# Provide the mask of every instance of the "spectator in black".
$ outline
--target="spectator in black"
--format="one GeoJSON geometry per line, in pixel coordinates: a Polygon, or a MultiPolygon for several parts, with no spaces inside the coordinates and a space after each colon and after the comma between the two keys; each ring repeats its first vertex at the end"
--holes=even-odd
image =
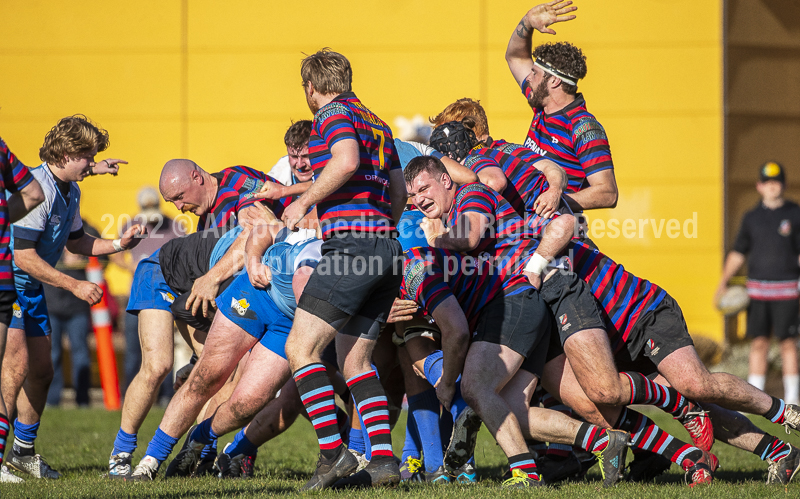
{"type": "Polygon", "coordinates": [[[762,166],[756,188],[762,199],[758,205],[745,214],[736,240],[725,261],[722,278],[715,296],[717,302],[727,288],[727,283],[741,268],[748,258],[747,289],[750,299],[747,321],[747,336],[752,339],[749,361],[749,371],[748,382],[760,389],[764,389],[767,370],[767,357],[771,333],[779,340],[783,367],[784,399],[787,404],[798,404],[798,393],[799,389],[797,339],[800,307],[798,285],[800,274],[800,206],[784,198],[785,170],[780,164],[770,161],[762,166]]]}

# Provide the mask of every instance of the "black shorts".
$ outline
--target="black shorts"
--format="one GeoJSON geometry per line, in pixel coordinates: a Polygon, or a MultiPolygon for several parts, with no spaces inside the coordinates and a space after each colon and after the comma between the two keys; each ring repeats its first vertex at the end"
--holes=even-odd
{"type": "Polygon", "coordinates": [[[379,323],[385,323],[389,311],[399,291],[402,280],[403,259],[401,245],[395,238],[349,233],[338,237],[334,237],[324,242],[321,247],[322,256],[298,302],[298,307],[336,327],[348,318],[356,316],[379,323]]]}
{"type": "MultiPolygon", "coordinates": [[[[175,320],[184,322],[189,326],[197,330],[205,332],[209,332],[213,319],[213,315],[209,318],[204,317],[200,307],[196,315],[192,315],[191,310],[186,310],[186,303],[191,293],[191,291],[180,294],[170,306],[170,310],[175,320]]],[[[234,275],[225,280],[219,286],[217,296],[221,295],[224,290],[230,285],[238,275],[234,275]]]]}
{"type": "Polygon", "coordinates": [[[587,284],[573,272],[559,270],[542,284],[541,295],[553,315],[562,346],[571,335],[587,329],[606,329],[604,317],[597,301],[591,292],[587,284]]]}
{"type": "Polygon", "coordinates": [[[477,331],[473,337],[473,341],[482,341],[505,346],[525,357],[522,368],[536,375],[541,376],[547,353],[552,324],[551,315],[536,289],[531,288],[510,296],[497,296],[483,309],[477,324],[477,331]]]}
{"type": "Polygon", "coordinates": [[[636,369],[646,375],[656,369],[646,369],[648,362],[656,368],[662,360],[675,351],[686,346],[694,346],[683,315],[678,304],[669,294],[665,294],[663,300],[652,310],[642,315],[634,326],[624,346],[614,357],[620,371],[636,369]]]}
{"type": "Polygon", "coordinates": [[[16,291],[0,291],[0,323],[9,326],[11,322],[13,311],[13,305],[17,299],[17,295],[16,291]]]}
{"type": "Polygon", "coordinates": [[[800,303],[799,299],[770,301],[751,299],[747,310],[747,329],[746,334],[748,338],[769,337],[770,333],[780,340],[796,337],[798,333],[798,314],[800,314],[800,303]]]}

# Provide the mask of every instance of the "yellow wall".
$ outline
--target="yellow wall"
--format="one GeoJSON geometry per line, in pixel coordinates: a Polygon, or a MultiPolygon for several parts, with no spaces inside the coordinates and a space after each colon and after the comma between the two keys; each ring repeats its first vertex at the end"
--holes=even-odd
{"type": "MultiPolygon", "coordinates": [[[[4,0],[0,51],[5,75],[0,90],[0,133],[25,163],[35,164],[43,136],[61,116],[83,112],[109,130],[112,143],[107,155],[131,161],[118,177],[90,178],[83,183],[83,216],[102,229],[114,229],[108,220],[136,210],[135,195],[139,186],[156,183],[162,163],[173,157],[189,157],[211,172],[237,163],[267,170],[283,153],[282,136],[291,119],[310,118],[300,87],[299,62],[302,56],[327,45],[349,56],[354,69],[354,86],[361,99],[389,123],[397,116],[432,115],[460,96],[480,97],[487,110],[493,137],[522,142],[531,114],[505,65],[503,55],[508,36],[531,3],[516,1],[465,0],[460,3],[400,0],[392,2],[291,2],[180,0],[116,2],[85,0],[81,2],[4,0]]],[[[722,322],[710,303],[720,268],[722,243],[722,3],[667,0],[598,2],[578,0],[578,20],[555,26],[558,37],[536,34],[535,42],[563,38],[579,45],[588,56],[589,74],[579,87],[609,134],[621,195],[618,209],[597,214],[601,219],[688,219],[697,211],[698,239],[655,239],[649,230],[642,239],[596,238],[602,249],[637,273],[665,286],[681,303],[691,330],[721,338],[722,322]]],[[[115,276],[116,289],[124,288],[126,281],[115,276]]]]}

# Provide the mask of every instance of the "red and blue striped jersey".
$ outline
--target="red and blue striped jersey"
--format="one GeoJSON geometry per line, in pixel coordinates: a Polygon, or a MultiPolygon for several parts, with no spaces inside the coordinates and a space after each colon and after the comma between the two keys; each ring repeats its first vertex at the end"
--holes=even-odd
{"type": "MultiPolygon", "coordinates": [[[[276,180],[260,171],[245,166],[240,165],[227,168],[211,175],[218,180],[218,188],[215,203],[210,212],[201,216],[198,222],[198,230],[205,230],[220,227],[232,228],[237,225],[236,216],[240,210],[259,201],[249,198],[247,194],[258,192],[266,181],[278,182],[276,180]]],[[[288,204],[288,199],[278,201],[260,200],[280,218],[284,209],[288,204]]]]}
{"type": "Polygon", "coordinates": [[[447,297],[454,296],[460,305],[469,323],[471,331],[474,331],[482,309],[495,298],[501,294],[508,296],[521,292],[531,287],[527,279],[523,275],[504,276],[494,271],[490,262],[457,252],[426,247],[407,250],[403,282],[401,288],[401,296],[419,303],[423,314],[430,315],[447,297]]]}
{"type": "MultiPolygon", "coordinates": [[[[488,166],[496,166],[500,168],[508,179],[508,185],[501,194],[524,219],[534,235],[540,234],[542,229],[551,221],[543,219],[535,213],[534,204],[537,197],[549,189],[549,183],[544,175],[533,164],[543,158],[522,145],[508,143],[503,140],[497,140],[489,147],[481,147],[474,150],[474,156],[490,158],[492,164],[479,160],[473,163],[479,168],[475,172],[488,166]]],[[[465,165],[470,164],[471,153],[465,161],[465,165]]]]}
{"type": "Polygon", "coordinates": [[[12,266],[12,251],[9,246],[11,233],[8,205],[5,191],[15,193],[25,187],[33,181],[33,176],[25,165],[21,163],[9,149],[5,142],[0,137],[0,178],[2,193],[0,197],[0,291],[11,291],[15,290],[12,266]]]}
{"type": "Polygon", "coordinates": [[[642,316],[653,310],[666,297],[666,291],[654,284],[638,277],[625,270],[623,266],[602,253],[578,241],[572,241],[568,246],[568,252],[574,272],[589,285],[591,291],[605,312],[614,330],[609,330],[609,337],[613,351],[616,352],[622,349],[632,330],[642,316]]]}
{"type": "MultiPolygon", "coordinates": [[[[524,145],[538,155],[553,161],[565,169],[568,181],[566,192],[576,192],[587,186],[586,177],[604,170],[613,169],[613,165],[608,140],[604,129],[594,116],[587,111],[584,97],[579,92],[573,102],[549,116],[541,109],[533,109],[534,115],[524,145]]],[[[526,79],[522,86],[523,92],[528,99],[533,91],[526,79]]]]}
{"type": "MultiPolygon", "coordinates": [[[[495,262],[496,267],[505,271],[516,266],[519,259],[528,254],[528,238],[532,237],[532,233],[523,220],[506,200],[489,187],[480,183],[470,183],[459,187],[456,191],[452,208],[449,213],[445,225],[452,228],[462,214],[472,212],[479,213],[486,216],[489,224],[477,247],[470,254],[477,257],[495,262]]],[[[452,230],[459,231],[457,227],[452,230]]]]}
{"type": "Polygon", "coordinates": [[[389,171],[401,167],[390,127],[361,103],[353,92],[339,94],[333,101],[319,109],[314,118],[312,131],[309,141],[309,156],[316,180],[322,173],[331,156],[331,149],[338,141],[350,139],[357,142],[360,154],[359,167],[344,185],[316,205],[324,240],[336,232],[384,232],[394,229],[389,191],[389,171]]]}

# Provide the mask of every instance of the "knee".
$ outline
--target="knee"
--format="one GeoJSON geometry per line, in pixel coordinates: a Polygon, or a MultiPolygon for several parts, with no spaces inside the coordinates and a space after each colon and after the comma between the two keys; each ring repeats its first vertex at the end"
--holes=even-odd
{"type": "Polygon", "coordinates": [[[461,383],[461,394],[467,404],[474,408],[479,406],[482,398],[481,395],[482,390],[481,383],[475,380],[464,378],[461,383]]]}
{"type": "Polygon", "coordinates": [[[215,372],[198,363],[190,375],[187,381],[189,391],[206,397],[210,397],[220,389],[227,379],[227,376],[223,376],[222,373],[215,372]]]}
{"type": "Polygon", "coordinates": [[[625,405],[629,402],[623,399],[622,392],[618,387],[604,386],[593,386],[586,390],[585,391],[587,396],[595,405],[616,406],[625,405]]]}
{"type": "Polygon", "coordinates": [[[173,358],[164,355],[160,356],[156,355],[151,355],[143,358],[142,365],[140,372],[144,374],[147,380],[153,383],[157,384],[161,383],[168,374],[172,371],[173,365],[173,358]]]}

